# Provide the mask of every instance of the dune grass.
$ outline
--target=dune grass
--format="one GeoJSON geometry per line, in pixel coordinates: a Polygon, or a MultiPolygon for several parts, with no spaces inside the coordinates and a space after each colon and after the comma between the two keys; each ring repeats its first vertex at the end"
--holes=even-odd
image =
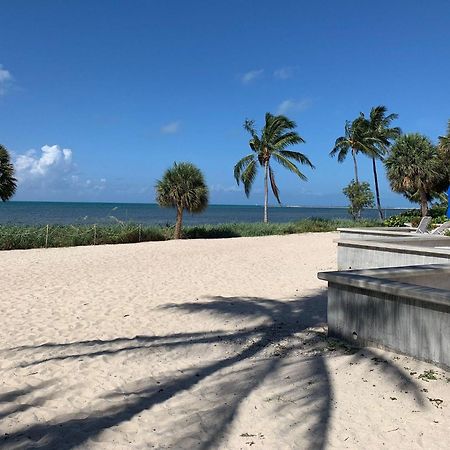
{"type": "MultiPolygon", "coordinates": [[[[174,226],[144,226],[133,224],[115,224],[111,225],[57,225],[45,226],[32,226],[0,225],[0,250],[25,249],[49,247],[62,247],[143,242],[150,241],[162,241],[172,239],[174,232],[174,226]]],[[[202,239],[280,235],[310,232],[319,232],[334,231],[339,227],[366,226],[381,226],[379,221],[368,220],[355,222],[350,220],[305,219],[297,222],[281,223],[241,223],[210,225],[187,226],[183,230],[183,238],[188,239],[202,239]]]]}

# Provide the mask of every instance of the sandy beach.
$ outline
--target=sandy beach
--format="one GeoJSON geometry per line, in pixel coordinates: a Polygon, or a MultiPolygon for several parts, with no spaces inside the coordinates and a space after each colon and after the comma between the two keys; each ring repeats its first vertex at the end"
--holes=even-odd
{"type": "Polygon", "coordinates": [[[123,245],[1,252],[0,326],[0,449],[126,449],[260,449],[379,449],[447,448],[450,427],[450,374],[432,365],[390,352],[366,348],[357,351],[339,342],[326,338],[326,284],[317,279],[316,272],[336,269],[335,232],[249,238],[156,242],[123,245]]]}

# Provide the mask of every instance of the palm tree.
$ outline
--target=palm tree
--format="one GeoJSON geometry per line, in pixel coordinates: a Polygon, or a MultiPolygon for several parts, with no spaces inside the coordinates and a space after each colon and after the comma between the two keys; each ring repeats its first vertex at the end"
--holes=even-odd
{"type": "Polygon", "coordinates": [[[268,223],[268,184],[270,179],[271,188],[276,200],[280,205],[279,190],[275,178],[275,174],[271,162],[272,158],[284,167],[295,174],[302,180],[307,180],[307,177],[297,168],[296,162],[314,168],[308,157],[299,152],[287,150],[287,147],[306,142],[297,132],[293,131],[296,127],[296,123],[283,115],[273,115],[270,113],[266,113],[265,118],[265,124],[259,137],[256,131],[253,120],[246,120],[244,124],[244,128],[251,136],[249,143],[252,152],[240,160],[234,167],[234,176],[238,185],[241,181],[244,186],[245,193],[248,197],[257,173],[258,165],[264,168],[264,223],[268,223]]]}
{"type": "Polygon", "coordinates": [[[0,144],[0,199],[4,202],[10,199],[14,194],[16,190],[17,185],[17,181],[14,175],[14,167],[10,161],[10,157],[8,151],[4,146],[0,144]]]}
{"type": "Polygon", "coordinates": [[[342,163],[346,158],[350,151],[353,159],[355,176],[355,182],[359,183],[357,160],[356,158],[357,154],[361,152],[366,153],[370,152],[373,144],[374,139],[371,138],[368,132],[368,124],[366,119],[361,115],[352,122],[346,120],[345,129],[345,135],[336,139],[334,146],[330,153],[331,158],[337,155],[338,159],[338,162],[342,163]]]}
{"type": "Polygon", "coordinates": [[[447,130],[447,134],[439,137],[439,149],[444,152],[445,152],[450,155],[450,120],[448,121],[447,130]]]}
{"type": "Polygon", "coordinates": [[[181,163],[174,163],[173,167],[167,170],[164,174],[161,180],[157,180],[156,187],[157,201],[160,206],[176,208],[177,214],[174,238],[181,239],[183,214],[184,209],[191,213],[200,213],[208,206],[208,190],[202,172],[191,163],[183,162],[181,163]]]}
{"type": "Polygon", "coordinates": [[[422,216],[426,216],[428,212],[428,201],[435,197],[437,193],[443,192],[448,186],[448,173],[445,162],[435,146],[431,142],[428,138],[417,133],[413,133],[404,135],[398,138],[391,150],[389,155],[384,161],[387,172],[388,179],[393,190],[402,194],[411,201],[416,201],[420,203],[422,216]]]}
{"type": "MultiPolygon", "coordinates": [[[[390,127],[391,122],[398,118],[398,114],[392,114],[386,115],[387,109],[385,106],[381,105],[371,109],[369,118],[366,122],[362,122],[367,126],[366,132],[372,141],[369,144],[369,148],[363,151],[366,155],[372,159],[372,164],[376,197],[377,208],[379,212],[380,219],[383,219],[383,214],[381,206],[378,179],[376,164],[377,159],[382,161],[384,157],[387,153],[391,145],[391,141],[398,138],[401,134],[401,129],[398,127],[390,127]]],[[[361,119],[365,119],[364,114],[360,113],[361,119]]]]}

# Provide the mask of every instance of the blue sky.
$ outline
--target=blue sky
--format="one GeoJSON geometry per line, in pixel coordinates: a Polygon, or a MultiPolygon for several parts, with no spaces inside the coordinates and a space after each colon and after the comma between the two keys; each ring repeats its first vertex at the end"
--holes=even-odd
{"type": "MultiPolygon", "coordinates": [[[[297,148],[310,157],[317,170],[304,169],[309,179],[306,184],[281,168],[277,171],[283,204],[305,205],[346,205],[341,190],[353,176],[351,160],[339,164],[328,156],[336,137],[342,134],[346,120],[381,103],[400,116],[397,124],[406,132],[420,131],[434,140],[444,132],[450,115],[450,4],[449,0],[343,1],[224,1],[94,1],[6,0],[1,3],[2,35],[0,42],[0,142],[12,152],[21,184],[15,200],[109,201],[154,202],[154,182],[173,161],[191,161],[202,169],[211,188],[211,203],[254,204],[262,202],[262,177],[257,179],[249,201],[235,183],[232,174],[234,163],[248,152],[248,137],[241,124],[248,116],[261,126],[265,112],[283,112],[298,123],[298,131],[307,142],[297,148]]],[[[405,206],[402,196],[391,193],[382,173],[381,190],[384,206],[405,206]]],[[[372,182],[370,161],[360,158],[361,178],[372,182]]]]}

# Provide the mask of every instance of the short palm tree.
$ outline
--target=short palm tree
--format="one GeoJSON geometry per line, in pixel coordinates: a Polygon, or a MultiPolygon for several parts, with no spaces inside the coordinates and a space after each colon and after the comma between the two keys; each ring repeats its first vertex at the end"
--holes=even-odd
{"type": "Polygon", "coordinates": [[[17,181],[14,175],[14,169],[13,165],[10,161],[10,157],[8,151],[4,146],[0,144],[0,199],[4,202],[10,199],[14,194],[16,190],[17,185],[17,181]]]}
{"type": "MultiPolygon", "coordinates": [[[[372,159],[377,208],[379,212],[380,219],[383,219],[383,214],[381,206],[377,171],[376,160],[383,160],[391,145],[391,141],[397,139],[401,134],[401,129],[398,127],[391,127],[390,125],[392,121],[398,118],[398,114],[391,114],[387,115],[387,108],[382,105],[371,108],[369,118],[366,123],[367,127],[366,132],[371,141],[367,142],[368,146],[363,152],[372,159]]],[[[361,117],[364,118],[364,114],[361,113],[361,117]]]]}
{"type": "Polygon", "coordinates": [[[349,152],[351,153],[354,165],[355,182],[359,183],[357,160],[356,156],[359,153],[365,153],[369,152],[373,143],[373,139],[368,135],[367,130],[368,126],[365,118],[361,116],[352,121],[346,121],[345,128],[345,132],[344,136],[338,137],[335,142],[334,147],[330,152],[330,156],[333,157],[337,155],[338,162],[342,163],[346,158],[349,152]]]}
{"type": "Polygon", "coordinates": [[[183,162],[181,163],[174,163],[173,167],[168,169],[164,174],[161,180],[158,180],[156,184],[156,199],[160,206],[167,207],[176,208],[177,214],[174,236],[175,239],[180,239],[182,232],[183,211],[186,210],[191,213],[200,213],[208,206],[208,190],[202,172],[191,163],[183,162]]]}
{"type": "Polygon", "coordinates": [[[437,149],[428,138],[417,133],[402,135],[395,143],[391,150],[389,155],[384,161],[387,172],[388,179],[393,190],[402,194],[411,201],[416,201],[420,203],[422,216],[426,216],[428,211],[428,202],[439,193],[444,191],[448,186],[448,170],[445,163],[437,149]]]}
{"type": "Polygon", "coordinates": [[[297,168],[296,162],[314,168],[310,160],[302,153],[286,149],[289,147],[306,141],[294,130],[297,124],[283,115],[273,115],[270,113],[266,113],[265,118],[265,124],[261,131],[260,137],[256,132],[253,120],[246,120],[244,124],[244,128],[251,136],[249,143],[252,152],[240,160],[234,167],[234,176],[238,185],[241,181],[244,186],[245,193],[248,198],[257,173],[258,165],[264,168],[264,222],[268,223],[268,183],[270,182],[272,191],[278,203],[280,203],[279,190],[275,178],[275,174],[271,162],[272,158],[284,167],[295,174],[302,180],[307,180],[307,177],[297,168]]]}

